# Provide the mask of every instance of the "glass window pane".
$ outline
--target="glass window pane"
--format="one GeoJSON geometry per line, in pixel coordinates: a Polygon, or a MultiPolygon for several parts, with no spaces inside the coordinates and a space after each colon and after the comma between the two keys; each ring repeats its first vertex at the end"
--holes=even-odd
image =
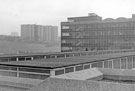
{"type": "Polygon", "coordinates": [[[84,69],[89,69],[90,68],[90,64],[86,64],[88,65],[84,65],[84,69]]]}
{"type": "Polygon", "coordinates": [[[126,69],[126,58],[121,58],[121,69],[126,69]]]}
{"type": "Polygon", "coordinates": [[[83,70],[83,65],[79,65],[81,66],[76,66],[75,69],[77,71],[83,70]]]}
{"type": "Polygon", "coordinates": [[[98,64],[96,63],[92,63],[91,65],[92,69],[94,67],[98,67],[98,64]]]}
{"type": "Polygon", "coordinates": [[[74,67],[68,67],[70,68],[65,68],[65,73],[74,72],[74,67]]]}
{"type": "Polygon", "coordinates": [[[0,65],[0,70],[11,70],[16,71],[17,69],[17,67],[7,66],[0,65]]]}
{"type": "Polygon", "coordinates": [[[23,73],[19,73],[19,77],[25,78],[38,79],[42,79],[43,80],[49,77],[49,75],[45,75],[35,74],[23,73]]]}
{"type": "Polygon", "coordinates": [[[0,75],[5,76],[10,76],[17,77],[17,72],[13,72],[5,71],[0,71],[0,75]]]}
{"type": "Polygon", "coordinates": [[[50,73],[50,70],[43,69],[39,69],[29,68],[19,68],[19,71],[31,72],[42,73],[50,73]]]}
{"type": "Polygon", "coordinates": [[[56,70],[55,73],[55,75],[59,75],[64,74],[64,69],[59,69],[61,70],[56,70]]]}
{"type": "Polygon", "coordinates": [[[113,63],[114,68],[119,69],[120,69],[120,59],[114,59],[113,61],[114,65],[113,63]]]}

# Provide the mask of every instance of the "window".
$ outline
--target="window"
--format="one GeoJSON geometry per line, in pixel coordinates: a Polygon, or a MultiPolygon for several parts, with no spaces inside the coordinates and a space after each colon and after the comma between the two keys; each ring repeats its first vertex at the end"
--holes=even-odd
{"type": "Polygon", "coordinates": [[[59,69],[61,70],[56,70],[55,73],[55,75],[59,75],[64,74],[64,69],[59,69]]]}
{"type": "Polygon", "coordinates": [[[108,66],[110,67],[108,68],[112,68],[112,61],[107,61],[109,62],[108,66]]]}
{"type": "Polygon", "coordinates": [[[19,56],[18,61],[24,61],[25,59],[25,57],[20,57],[19,56]]]}
{"type": "Polygon", "coordinates": [[[66,40],[63,40],[60,42],[65,43],[66,43],[66,40]]]}
{"type": "Polygon", "coordinates": [[[76,69],[74,70],[78,71],[83,70],[83,65],[80,65],[75,67],[76,69]]]}
{"type": "Polygon", "coordinates": [[[109,68],[109,62],[108,61],[104,61],[104,68],[109,68]]]}
{"type": "Polygon", "coordinates": [[[90,64],[86,64],[85,66],[84,64],[84,69],[89,69],[90,68],[90,64]]]}
{"type": "Polygon", "coordinates": [[[9,57],[9,61],[16,61],[16,58],[12,58],[14,57],[10,58],[9,57]]]}
{"type": "Polygon", "coordinates": [[[121,58],[121,69],[126,69],[126,58],[121,58]]]}
{"type": "Polygon", "coordinates": [[[49,77],[49,75],[45,75],[35,74],[23,73],[19,73],[19,77],[26,78],[36,79],[40,79],[44,80],[44,79],[49,77]]]}
{"type": "Polygon", "coordinates": [[[29,68],[19,68],[19,71],[31,72],[40,73],[48,73],[49,75],[50,71],[50,70],[43,69],[39,69],[29,68]]]}
{"type": "Polygon", "coordinates": [[[120,69],[120,59],[115,59],[114,58],[113,63],[114,68],[119,69],[120,69]]]}
{"type": "Polygon", "coordinates": [[[98,66],[99,68],[103,68],[103,62],[98,62],[98,66]]]}
{"type": "Polygon", "coordinates": [[[10,76],[17,77],[17,72],[13,72],[5,71],[0,71],[0,75],[5,76],[10,76]]]}
{"type": "Polygon", "coordinates": [[[67,67],[69,68],[65,68],[65,73],[74,72],[74,67],[67,67]]]}
{"type": "Polygon", "coordinates": [[[28,60],[32,60],[32,58],[31,57],[27,57],[24,59],[28,60]]]}
{"type": "Polygon", "coordinates": [[[62,29],[69,29],[69,26],[62,26],[62,29]]]}
{"type": "Polygon", "coordinates": [[[132,56],[127,58],[128,60],[127,61],[128,65],[128,69],[132,69],[133,68],[132,65],[133,64],[132,61],[133,57],[132,56]]]}
{"type": "Polygon", "coordinates": [[[97,67],[98,67],[98,63],[92,63],[91,66],[92,68],[97,67]]]}
{"type": "Polygon", "coordinates": [[[2,58],[1,57],[0,62],[8,62],[10,60],[7,58],[2,58]]]}
{"type": "Polygon", "coordinates": [[[68,33],[62,33],[62,36],[70,36],[70,34],[68,33]]]}
{"type": "Polygon", "coordinates": [[[62,47],[62,50],[69,50],[71,48],[69,47],[62,47]]]}
{"type": "Polygon", "coordinates": [[[17,71],[17,67],[7,66],[0,65],[0,70],[10,70],[17,71]]]}

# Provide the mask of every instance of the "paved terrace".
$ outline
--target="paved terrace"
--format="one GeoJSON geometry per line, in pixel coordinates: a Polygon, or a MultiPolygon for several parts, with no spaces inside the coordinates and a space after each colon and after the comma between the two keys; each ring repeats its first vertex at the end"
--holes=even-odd
{"type": "Polygon", "coordinates": [[[135,72],[134,70],[130,70],[106,69],[101,69],[94,68],[87,70],[78,72],[65,74],[60,76],[51,77],[47,79],[43,82],[34,87],[31,88],[30,91],[135,91],[135,82],[131,82],[134,81],[135,81],[135,72]],[[106,78],[110,80],[109,81],[105,80],[101,80],[106,78]],[[77,77],[74,77],[75,76],[77,77]]]}

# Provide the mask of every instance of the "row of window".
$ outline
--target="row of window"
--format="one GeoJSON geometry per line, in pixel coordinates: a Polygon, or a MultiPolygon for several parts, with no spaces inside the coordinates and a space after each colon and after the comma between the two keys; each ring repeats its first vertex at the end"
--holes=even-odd
{"type": "Polygon", "coordinates": [[[17,77],[24,78],[36,79],[40,79],[43,80],[50,76],[51,75],[40,74],[36,74],[28,73],[18,72],[20,73],[9,71],[0,71],[0,75],[5,76],[17,77]]]}
{"type": "Polygon", "coordinates": [[[121,23],[120,21],[120,23],[116,23],[115,21],[115,23],[111,23],[107,22],[108,23],[101,23],[97,24],[99,23],[84,24],[70,25],[62,25],[62,28],[60,28],[64,30],[69,29],[76,29],[81,27],[81,29],[84,28],[82,29],[87,28],[85,29],[90,28],[97,28],[95,29],[99,28],[97,29],[106,28],[116,28],[120,29],[123,28],[134,29],[135,27],[134,28],[135,23],[131,22],[125,22],[121,23]]]}
{"type": "Polygon", "coordinates": [[[130,69],[135,68],[135,56],[128,56],[130,57],[126,57],[115,59],[104,61],[97,62],[85,64],[83,64],[75,66],[64,68],[57,70],[55,70],[55,75],[59,75],[72,72],[77,71],[83,70],[96,67],[99,68],[107,68],[122,69],[130,69]]]}
{"type": "Polygon", "coordinates": [[[50,74],[50,70],[45,69],[33,68],[28,68],[22,67],[21,69],[21,67],[7,66],[0,65],[0,70],[5,70],[16,71],[25,72],[38,73],[43,73],[50,74]]]}

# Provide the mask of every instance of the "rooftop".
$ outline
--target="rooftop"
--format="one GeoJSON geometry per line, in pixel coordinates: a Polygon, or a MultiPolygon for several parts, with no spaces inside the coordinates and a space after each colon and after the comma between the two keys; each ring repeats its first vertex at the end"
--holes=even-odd
{"type": "Polygon", "coordinates": [[[45,81],[41,83],[36,86],[31,88],[30,91],[45,91],[43,90],[50,91],[135,91],[135,83],[132,81],[135,81],[135,72],[134,70],[130,70],[110,69],[101,69],[93,68],[91,69],[85,70],[85,73],[83,69],[83,71],[70,73],[64,74],[60,76],[52,77],[45,79],[45,81]],[[104,78],[109,78],[113,79],[112,81],[108,81],[102,80],[104,78]],[[119,81],[122,80],[124,80],[120,82],[116,82],[119,81]],[[95,76],[96,78],[93,77],[95,76]]]}
{"type": "Polygon", "coordinates": [[[14,66],[25,67],[30,67],[45,68],[52,69],[57,68],[69,66],[75,65],[76,63],[76,65],[79,64],[83,64],[91,62],[103,61],[108,59],[108,60],[113,58],[117,58],[131,55],[135,55],[135,52],[124,52],[122,53],[116,53],[110,54],[94,55],[90,56],[76,57],[63,58],[55,59],[45,59],[29,61],[21,61],[15,62],[17,61],[13,62],[0,62],[0,65],[14,66]]]}

